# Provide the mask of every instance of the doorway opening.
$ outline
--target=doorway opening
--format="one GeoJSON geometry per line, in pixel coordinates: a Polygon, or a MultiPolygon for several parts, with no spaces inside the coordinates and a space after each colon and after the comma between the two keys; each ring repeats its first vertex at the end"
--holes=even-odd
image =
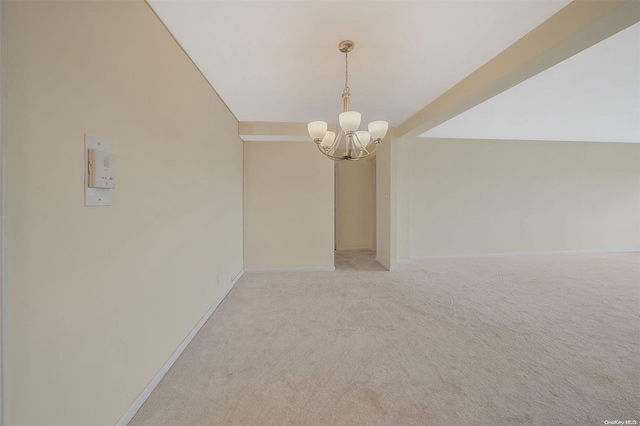
{"type": "Polygon", "coordinates": [[[375,228],[376,224],[375,209],[375,158],[370,160],[344,161],[335,163],[335,250],[341,251],[352,250],[375,252],[376,241],[375,228]]]}

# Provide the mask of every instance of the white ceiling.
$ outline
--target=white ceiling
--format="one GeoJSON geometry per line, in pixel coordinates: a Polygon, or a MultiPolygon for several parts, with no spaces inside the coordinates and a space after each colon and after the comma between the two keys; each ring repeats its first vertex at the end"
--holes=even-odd
{"type": "Polygon", "coordinates": [[[541,73],[424,133],[421,137],[487,139],[578,141],[605,142],[640,142],[640,24],[635,24],[541,73]]]}
{"type": "Polygon", "coordinates": [[[384,119],[397,126],[566,5],[569,0],[520,0],[500,1],[476,0],[400,1],[237,1],[148,0],[151,6],[240,121],[306,122],[316,120],[335,122],[342,107],[341,93],[344,83],[344,56],[336,48],[342,39],[352,39],[357,46],[349,56],[352,109],[363,112],[363,122],[384,119]]]}

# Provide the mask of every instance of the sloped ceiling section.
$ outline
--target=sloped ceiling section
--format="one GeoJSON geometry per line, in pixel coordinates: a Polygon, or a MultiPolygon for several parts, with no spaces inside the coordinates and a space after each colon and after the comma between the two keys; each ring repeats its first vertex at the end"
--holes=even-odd
{"type": "Polygon", "coordinates": [[[640,23],[629,27],[483,103],[420,135],[429,138],[447,138],[575,141],[600,142],[625,142],[640,143],[640,23]]]}
{"type": "Polygon", "coordinates": [[[349,56],[352,109],[363,112],[363,123],[382,118],[394,126],[398,125],[569,3],[564,0],[487,1],[483,0],[425,1],[222,1],[148,0],[151,6],[240,121],[271,122],[305,122],[316,120],[335,122],[342,107],[341,93],[344,83],[344,56],[336,48],[342,39],[352,39],[357,46],[349,56]]]}

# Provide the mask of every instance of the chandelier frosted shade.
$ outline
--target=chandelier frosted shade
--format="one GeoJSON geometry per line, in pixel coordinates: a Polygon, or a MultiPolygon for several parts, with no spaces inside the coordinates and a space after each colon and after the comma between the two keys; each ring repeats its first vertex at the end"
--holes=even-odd
{"type": "Polygon", "coordinates": [[[384,138],[388,130],[388,123],[385,121],[374,121],[368,124],[368,129],[371,136],[374,140],[384,138]]]}
{"type": "Polygon", "coordinates": [[[357,130],[360,125],[361,119],[361,113],[354,111],[347,111],[339,114],[339,122],[341,127],[344,132],[352,132],[357,130]]]}
{"type": "Polygon", "coordinates": [[[350,109],[350,100],[351,96],[348,84],[348,53],[354,49],[354,43],[349,40],[344,40],[339,45],[339,50],[345,54],[345,86],[342,94],[343,104],[343,111],[339,116],[339,130],[337,134],[332,131],[327,131],[328,127],[327,123],[323,121],[313,121],[308,124],[309,134],[322,154],[336,161],[345,160],[356,160],[370,156],[375,152],[388,130],[388,123],[384,121],[374,121],[368,124],[368,130],[357,131],[361,123],[361,113],[350,109]]]}
{"type": "Polygon", "coordinates": [[[370,132],[366,131],[357,131],[356,134],[356,140],[359,145],[363,148],[367,147],[371,139],[370,132]]]}
{"type": "Polygon", "coordinates": [[[331,131],[327,131],[321,142],[321,146],[324,148],[330,148],[334,141],[335,137],[335,132],[331,131]]]}
{"type": "Polygon", "coordinates": [[[308,124],[308,131],[310,135],[314,140],[318,139],[322,139],[325,135],[327,131],[327,123],[322,121],[313,121],[308,124]]]}

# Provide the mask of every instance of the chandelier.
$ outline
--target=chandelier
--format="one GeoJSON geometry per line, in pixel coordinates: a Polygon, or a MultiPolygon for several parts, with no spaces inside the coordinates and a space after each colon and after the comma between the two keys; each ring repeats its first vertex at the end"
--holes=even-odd
{"type": "Polygon", "coordinates": [[[350,90],[348,84],[348,53],[354,49],[354,43],[350,40],[345,40],[339,43],[339,51],[345,54],[345,86],[342,94],[343,104],[343,111],[339,116],[340,129],[337,135],[332,131],[328,131],[327,121],[313,121],[308,124],[308,131],[320,151],[326,156],[336,161],[347,160],[358,160],[369,156],[374,153],[387,132],[389,123],[385,121],[374,121],[368,124],[368,130],[358,130],[361,120],[361,113],[350,109],[350,90]]]}

